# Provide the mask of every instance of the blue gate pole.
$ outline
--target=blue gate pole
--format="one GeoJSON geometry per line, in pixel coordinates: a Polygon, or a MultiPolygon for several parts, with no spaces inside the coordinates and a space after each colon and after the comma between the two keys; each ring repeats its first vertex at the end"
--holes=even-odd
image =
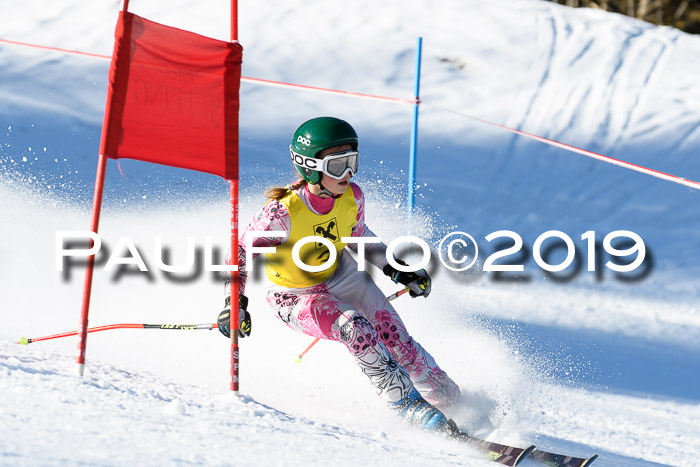
{"type": "Polygon", "coordinates": [[[415,81],[415,100],[412,125],[410,147],[408,182],[408,215],[410,220],[414,211],[415,188],[415,177],[416,159],[418,128],[418,119],[420,99],[420,75],[421,63],[422,37],[418,37],[417,42],[415,81]]]}

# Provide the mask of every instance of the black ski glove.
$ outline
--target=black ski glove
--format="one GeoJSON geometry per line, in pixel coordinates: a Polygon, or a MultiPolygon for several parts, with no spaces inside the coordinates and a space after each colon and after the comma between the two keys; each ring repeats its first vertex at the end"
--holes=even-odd
{"type": "MultiPolygon", "coordinates": [[[[388,263],[383,269],[384,274],[388,276],[396,283],[400,283],[408,287],[411,297],[415,297],[419,296],[428,297],[431,291],[431,280],[424,268],[414,272],[402,272],[397,270],[388,263]]],[[[407,264],[401,260],[396,259],[396,262],[403,266],[407,266],[407,264]]]]}
{"type": "MultiPolygon", "coordinates": [[[[239,337],[243,338],[250,335],[252,326],[250,313],[247,310],[248,298],[240,293],[239,298],[239,337]]],[[[225,337],[230,338],[230,297],[226,297],[225,308],[218,316],[218,329],[225,337]]]]}

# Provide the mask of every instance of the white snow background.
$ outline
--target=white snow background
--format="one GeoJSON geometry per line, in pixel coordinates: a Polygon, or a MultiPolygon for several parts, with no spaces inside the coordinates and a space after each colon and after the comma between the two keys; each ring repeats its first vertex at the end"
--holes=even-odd
{"type": "MultiPolygon", "coordinates": [[[[436,245],[446,233],[461,230],[475,237],[484,251],[470,274],[452,274],[436,261],[431,266],[434,290],[428,300],[400,297],[395,303],[411,333],[462,387],[466,404],[450,413],[464,430],[496,440],[582,456],[599,453],[599,466],[697,465],[700,454],[700,195],[697,191],[537,143],[461,116],[467,114],[693,180],[700,180],[700,38],[602,11],[568,8],[537,0],[332,2],[241,0],[239,23],[245,76],[396,97],[412,97],[416,37],[423,36],[417,207],[412,226],[404,214],[411,106],[261,86],[244,82],[241,87],[241,223],[245,223],[264,204],[263,189],[292,181],[287,149],[292,131],[305,119],[328,114],[348,119],[360,133],[361,173],[356,177],[368,196],[368,225],[385,240],[412,233],[436,245]],[[525,265],[525,272],[502,279],[480,272],[491,245],[484,238],[499,229],[517,232],[529,250],[542,232],[558,229],[573,238],[582,266],[566,281],[556,281],[535,264],[531,251],[507,259],[525,265]],[[652,257],[640,271],[621,276],[599,264],[598,272],[586,272],[587,248],[580,235],[592,229],[600,242],[609,231],[631,230],[642,237],[652,257]]],[[[19,346],[19,336],[36,337],[77,329],[84,269],[74,265],[63,274],[55,270],[55,231],[88,229],[109,60],[0,44],[0,464],[71,465],[490,465],[467,448],[405,427],[379,401],[342,346],[322,341],[297,365],[292,360],[312,339],[287,329],[267,308],[261,271],[248,285],[254,333],[241,342],[241,399],[228,393],[229,343],[215,331],[116,330],[89,335],[85,377],[74,376],[75,337],[19,346]]],[[[127,160],[109,163],[100,232],[105,245],[115,247],[120,236],[131,236],[152,272],[105,273],[103,261],[96,268],[89,325],[117,323],[213,323],[223,303],[222,282],[204,272],[176,282],[154,268],[153,237],[162,236],[176,263],[183,260],[187,235],[201,245],[207,235],[225,249],[228,230],[227,184],[217,177],[127,160]]],[[[119,1],[31,0],[0,4],[0,38],[110,55],[119,1]]],[[[132,0],[130,10],[152,20],[227,41],[229,32],[228,1],[132,0]]],[[[374,270],[378,283],[389,295],[397,287],[374,270]]]]}

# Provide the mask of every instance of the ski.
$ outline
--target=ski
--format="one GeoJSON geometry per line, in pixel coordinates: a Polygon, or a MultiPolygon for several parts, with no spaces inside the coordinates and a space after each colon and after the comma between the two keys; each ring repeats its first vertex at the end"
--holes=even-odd
{"type": "Polygon", "coordinates": [[[588,458],[581,458],[563,455],[535,449],[530,454],[531,458],[544,465],[550,467],[588,467],[599,456],[595,455],[588,458]]]}
{"type": "Polygon", "coordinates": [[[532,459],[548,467],[588,467],[598,458],[597,454],[587,458],[574,457],[536,449],[534,445],[524,448],[500,444],[471,436],[463,432],[458,432],[453,435],[454,438],[471,446],[477,450],[484,453],[488,459],[492,460],[497,463],[508,466],[516,466],[524,459],[529,456],[532,459]]]}
{"type": "Polygon", "coordinates": [[[516,466],[535,449],[534,445],[524,448],[515,447],[492,442],[471,436],[463,432],[458,432],[453,435],[454,438],[471,446],[477,450],[484,453],[488,459],[503,465],[512,467],[516,466]]]}

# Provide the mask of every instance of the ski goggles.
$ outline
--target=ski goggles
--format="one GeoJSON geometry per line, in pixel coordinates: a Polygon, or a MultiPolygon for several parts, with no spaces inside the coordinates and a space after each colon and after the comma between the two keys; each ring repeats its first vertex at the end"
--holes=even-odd
{"type": "Polygon", "coordinates": [[[337,153],[333,153],[326,156],[321,160],[295,153],[290,144],[290,152],[293,163],[304,168],[322,172],[328,176],[335,179],[343,179],[350,172],[353,177],[357,173],[359,166],[359,152],[354,150],[350,150],[337,153]]]}

